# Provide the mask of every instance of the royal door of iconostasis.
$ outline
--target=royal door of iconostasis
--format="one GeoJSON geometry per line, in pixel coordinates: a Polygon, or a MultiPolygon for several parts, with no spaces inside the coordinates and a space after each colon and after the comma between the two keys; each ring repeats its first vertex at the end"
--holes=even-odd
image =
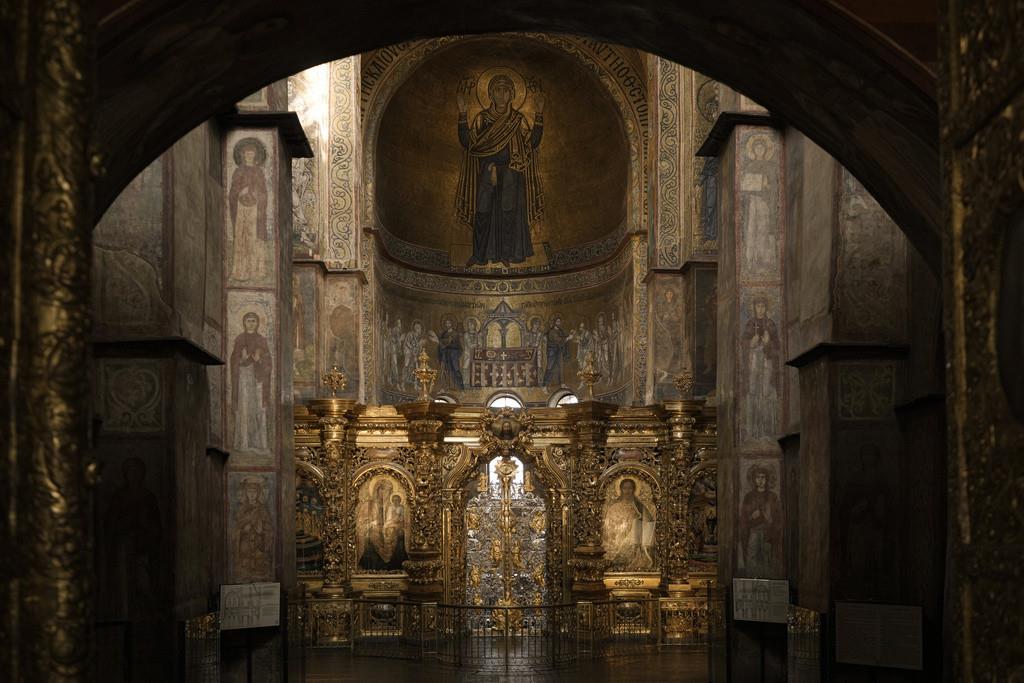
{"type": "Polygon", "coordinates": [[[521,606],[546,604],[550,602],[547,578],[547,507],[543,490],[538,492],[533,471],[525,467],[523,460],[511,454],[497,455],[482,466],[473,486],[474,491],[467,501],[464,514],[466,590],[464,600],[469,605],[521,606]]]}

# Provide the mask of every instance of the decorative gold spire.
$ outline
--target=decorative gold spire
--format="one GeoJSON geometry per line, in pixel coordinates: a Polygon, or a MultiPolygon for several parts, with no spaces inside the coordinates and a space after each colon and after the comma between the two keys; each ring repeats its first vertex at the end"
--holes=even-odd
{"type": "Polygon", "coordinates": [[[337,391],[344,390],[347,386],[347,376],[335,365],[327,372],[322,376],[322,383],[331,390],[331,397],[337,397],[337,391]]]}
{"type": "Polygon", "coordinates": [[[429,356],[424,348],[419,354],[417,358],[417,365],[414,373],[420,386],[420,390],[419,401],[431,401],[430,390],[437,376],[437,370],[431,368],[429,364],[429,356]]]}
{"type": "Polygon", "coordinates": [[[688,371],[684,371],[684,372],[674,377],[674,384],[680,394],[680,398],[688,399],[693,397],[694,379],[693,374],[688,371]]]}
{"type": "Polygon", "coordinates": [[[584,364],[582,368],[577,372],[577,376],[587,388],[587,400],[594,400],[593,386],[602,378],[602,373],[596,369],[595,362],[595,358],[593,352],[588,352],[585,357],[584,364]]]}

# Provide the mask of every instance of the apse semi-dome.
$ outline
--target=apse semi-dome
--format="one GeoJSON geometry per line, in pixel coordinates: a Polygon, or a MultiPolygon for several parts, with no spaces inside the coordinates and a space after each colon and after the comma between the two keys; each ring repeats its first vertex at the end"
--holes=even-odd
{"type": "Polygon", "coordinates": [[[621,111],[593,69],[565,50],[525,36],[467,38],[437,50],[411,71],[385,104],[374,139],[373,174],[376,223],[387,251],[399,261],[448,272],[553,272],[599,261],[613,254],[626,236],[631,166],[630,149],[621,111]]]}

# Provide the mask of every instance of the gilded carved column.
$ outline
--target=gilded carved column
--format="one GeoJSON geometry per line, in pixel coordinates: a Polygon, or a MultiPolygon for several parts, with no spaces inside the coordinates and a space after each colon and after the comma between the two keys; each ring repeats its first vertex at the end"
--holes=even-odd
{"type": "Polygon", "coordinates": [[[0,482],[0,504],[4,510],[0,542],[12,554],[3,561],[0,671],[27,681],[79,681],[87,678],[92,606],[88,483],[92,468],[87,461],[87,388],[91,235],[89,139],[92,133],[94,55],[91,4],[75,0],[13,0],[0,4],[0,39],[7,47],[0,71],[0,176],[3,223],[0,227],[0,355],[3,414],[0,436],[5,458],[5,473],[0,482]]]}
{"type": "Polygon", "coordinates": [[[432,601],[441,599],[444,591],[441,529],[442,525],[442,462],[444,455],[442,440],[445,420],[455,408],[453,404],[436,403],[426,400],[397,407],[409,422],[409,439],[415,450],[413,478],[415,486],[411,528],[411,541],[408,552],[410,559],[403,564],[410,581],[409,596],[415,600],[432,601]]]}
{"type": "Polygon", "coordinates": [[[352,399],[327,398],[313,400],[310,405],[319,418],[321,441],[318,461],[324,476],[321,491],[324,504],[324,581],[320,594],[328,596],[342,596],[350,578],[349,549],[353,542],[347,523],[352,498],[351,493],[353,443],[348,429],[359,405],[352,399]]]}
{"type": "Polygon", "coordinates": [[[670,593],[686,588],[689,574],[689,559],[693,550],[693,537],[689,519],[689,503],[691,484],[690,472],[694,457],[694,428],[701,409],[701,401],[684,400],[665,403],[670,415],[668,422],[670,428],[667,447],[663,450],[661,463],[663,484],[664,520],[668,527],[666,552],[663,572],[670,593]]]}
{"type": "Polygon", "coordinates": [[[570,477],[572,489],[572,535],[573,551],[570,563],[572,570],[572,592],[575,598],[599,599],[607,595],[603,580],[606,564],[602,542],[602,504],[600,480],[606,465],[605,450],[607,418],[613,406],[590,401],[569,408],[570,416],[575,430],[576,452],[570,463],[570,477]]]}

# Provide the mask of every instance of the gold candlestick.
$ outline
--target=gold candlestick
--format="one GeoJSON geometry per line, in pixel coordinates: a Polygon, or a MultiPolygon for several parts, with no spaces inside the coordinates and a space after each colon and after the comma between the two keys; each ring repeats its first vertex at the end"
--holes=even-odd
{"type": "Polygon", "coordinates": [[[692,398],[693,394],[694,382],[693,374],[688,371],[684,371],[684,372],[674,377],[674,384],[678,391],[682,399],[692,398]]]}
{"type": "Polygon", "coordinates": [[[322,376],[322,383],[330,389],[332,397],[337,397],[337,390],[344,390],[347,386],[347,376],[335,365],[326,373],[322,376]]]}
{"type": "Polygon", "coordinates": [[[414,373],[420,386],[420,390],[419,401],[431,401],[430,390],[437,376],[437,370],[430,368],[429,361],[429,356],[425,349],[421,351],[417,358],[417,365],[414,373]]]}
{"type": "Polygon", "coordinates": [[[593,352],[588,352],[585,357],[584,364],[582,368],[577,372],[577,376],[587,388],[587,400],[594,400],[593,386],[603,377],[602,373],[596,369],[595,362],[595,358],[593,352]]]}

